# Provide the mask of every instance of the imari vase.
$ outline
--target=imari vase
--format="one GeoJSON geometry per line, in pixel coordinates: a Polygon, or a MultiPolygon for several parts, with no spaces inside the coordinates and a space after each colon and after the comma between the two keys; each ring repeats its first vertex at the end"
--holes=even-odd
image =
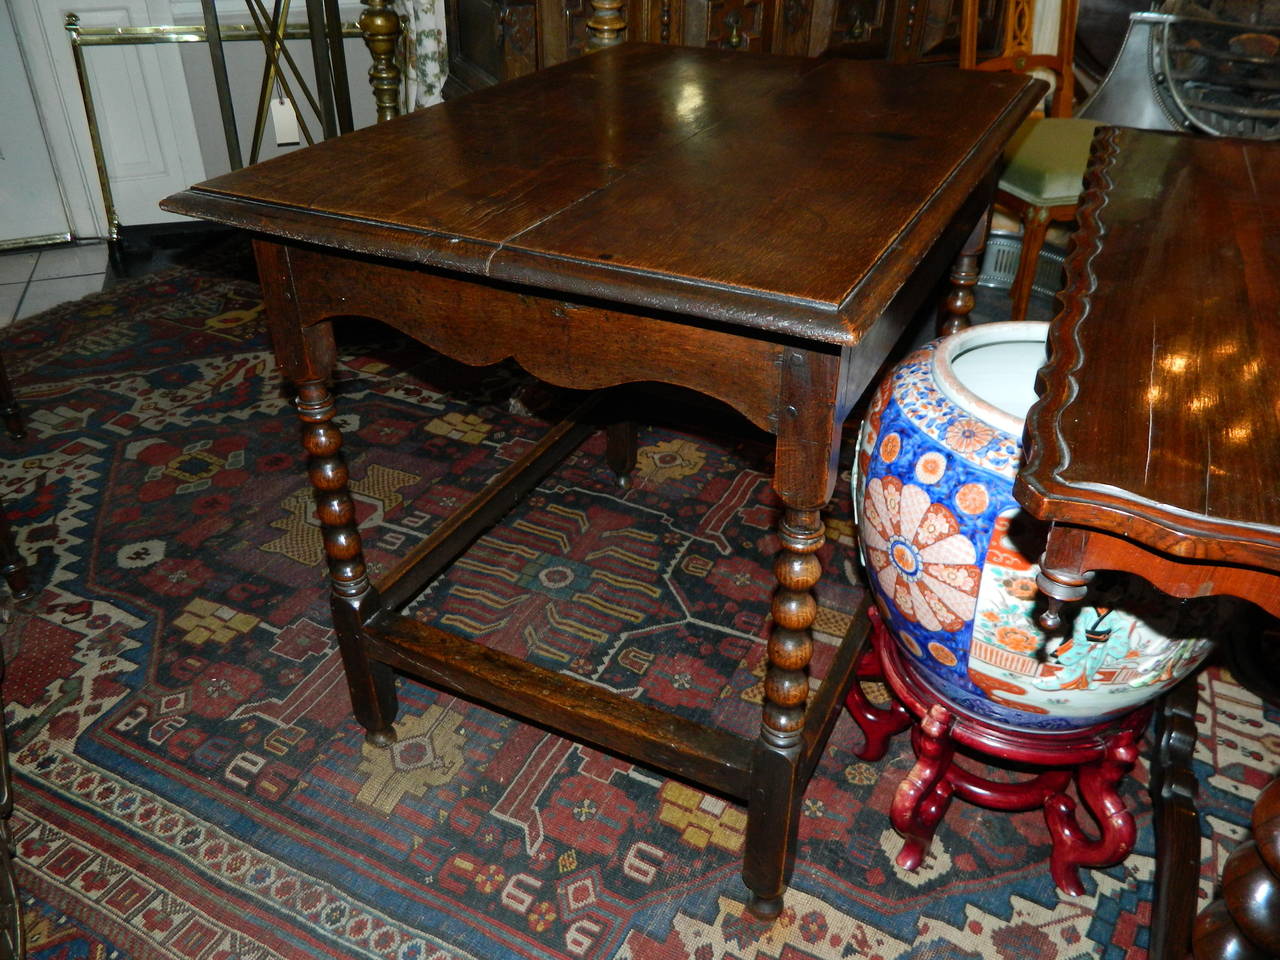
{"type": "Polygon", "coordinates": [[[1129,574],[1099,572],[1083,602],[1064,606],[1062,628],[1047,636],[1036,623],[1041,604],[1035,580],[1045,532],[1012,498],[1025,416],[1034,400],[1034,377],[1045,358],[1046,322],[980,324],[921,348],[895,367],[876,392],[861,431],[855,467],[854,498],[862,555],[874,596],[907,669],[949,705],[985,721],[1029,732],[1079,730],[1102,725],[1153,698],[1194,669],[1207,656],[1217,624],[1231,615],[1234,601],[1218,597],[1179,602],[1129,574]]]}

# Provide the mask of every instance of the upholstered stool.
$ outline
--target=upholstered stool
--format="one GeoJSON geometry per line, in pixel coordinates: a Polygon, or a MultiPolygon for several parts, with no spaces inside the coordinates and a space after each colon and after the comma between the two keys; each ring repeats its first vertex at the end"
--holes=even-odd
{"type": "Polygon", "coordinates": [[[1050,222],[1070,223],[1074,220],[1096,121],[1064,117],[1048,117],[1028,122],[1015,136],[1005,153],[1007,165],[998,185],[997,202],[1019,218],[1022,228],[1022,247],[1017,270],[1011,288],[1012,306],[1010,320],[1025,320],[1040,255],[1050,222]]]}

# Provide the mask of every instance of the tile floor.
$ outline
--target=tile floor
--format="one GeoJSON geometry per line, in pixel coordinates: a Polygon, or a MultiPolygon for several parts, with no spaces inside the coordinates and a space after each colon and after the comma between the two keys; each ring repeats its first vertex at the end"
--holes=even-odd
{"type": "Polygon", "coordinates": [[[106,242],[88,242],[81,244],[0,253],[0,327],[6,327],[15,320],[33,315],[58,304],[103,289],[106,278],[108,254],[106,242]]]}

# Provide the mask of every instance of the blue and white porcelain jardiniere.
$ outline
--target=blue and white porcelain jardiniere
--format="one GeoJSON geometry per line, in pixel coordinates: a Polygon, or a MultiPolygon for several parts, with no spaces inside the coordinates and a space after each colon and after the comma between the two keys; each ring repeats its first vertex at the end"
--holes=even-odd
{"type": "Polygon", "coordinates": [[[1045,531],[1012,499],[1024,419],[1034,399],[1034,376],[1044,360],[1048,323],[981,324],[923,347],[898,365],[875,393],[859,438],[854,493],[861,549],[871,588],[908,669],[949,704],[984,720],[1026,731],[1076,730],[1108,721],[1150,700],[1194,669],[1208,653],[1217,624],[1230,615],[1235,602],[1224,598],[1176,601],[1128,574],[1099,574],[1083,603],[1065,606],[1062,630],[1048,637],[1035,622],[1041,601],[1034,583],[1045,531]]]}

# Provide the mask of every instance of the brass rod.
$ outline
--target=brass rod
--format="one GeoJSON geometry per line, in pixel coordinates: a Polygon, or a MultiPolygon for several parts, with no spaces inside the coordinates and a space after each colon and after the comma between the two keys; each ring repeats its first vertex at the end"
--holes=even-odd
{"type": "Polygon", "coordinates": [[[214,0],[201,0],[209,52],[220,109],[229,161],[232,171],[244,166],[223,48],[215,9],[214,0]]]}
{"type": "Polygon", "coordinates": [[[334,101],[339,132],[344,134],[354,130],[354,125],[343,37],[344,31],[336,0],[324,0],[324,15],[334,81],[334,101]]]}
{"type": "MultiPolygon", "coordinates": [[[[205,25],[157,25],[130,27],[123,26],[101,27],[80,27],[77,43],[82,46],[96,46],[183,42],[193,42],[202,43],[207,41],[207,31],[205,25]]],[[[219,31],[222,42],[261,41],[256,28],[248,24],[222,25],[219,31]]],[[[310,35],[307,28],[290,25],[284,33],[284,39],[306,39],[310,35]]],[[[341,37],[362,37],[359,27],[352,23],[341,24],[341,37]]]]}
{"type": "Polygon", "coordinates": [[[324,28],[325,13],[321,0],[306,0],[311,49],[316,87],[316,95],[322,108],[320,120],[324,138],[328,139],[337,135],[337,125],[333,99],[333,80],[324,28]]]}
{"type": "MultiPolygon", "coordinates": [[[[291,69],[308,104],[318,118],[322,115],[321,109],[307,85],[302,73],[287,47],[281,44],[277,53],[265,27],[266,22],[269,16],[261,0],[245,0],[256,23],[263,23],[265,28],[260,31],[260,38],[267,56],[275,60],[280,84],[289,100],[297,107],[299,102],[291,90],[285,71],[280,65],[278,56],[283,56],[286,65],[291,69]]],[[[314,140],[300,112],[298,115],[300,127],[308,144],[313,144],[314,140]]]]}
{"type": "Polygon", "coordinates": [[[78,15],[69,12],[64,21],[65,28],[70,36],[77,78],[81,89],[90,136],[90,142],[103,200],[107,229],[107,239],[114,244],[119,238],[119,224],[110,186],[89,79],[82,49],[77,39],[80,30],[78,15]]]}
{"type": "MultiPolygon", "coordinates": [[[[265,57],[258,101],[258,109],[256,117],[250,154],[250,164],[256,163],[259,158],[272,98],[272,90],[277,70],[277,59],[273,56],[269,55],[265,57]]],[[[272,33],[277,47],[281,43],[280,34],[287,20],[287,0],[274,0],[272,15],[272,33]]],[[[252,17],[254,12],[250,6],[249,12],[252,17]]]]}

